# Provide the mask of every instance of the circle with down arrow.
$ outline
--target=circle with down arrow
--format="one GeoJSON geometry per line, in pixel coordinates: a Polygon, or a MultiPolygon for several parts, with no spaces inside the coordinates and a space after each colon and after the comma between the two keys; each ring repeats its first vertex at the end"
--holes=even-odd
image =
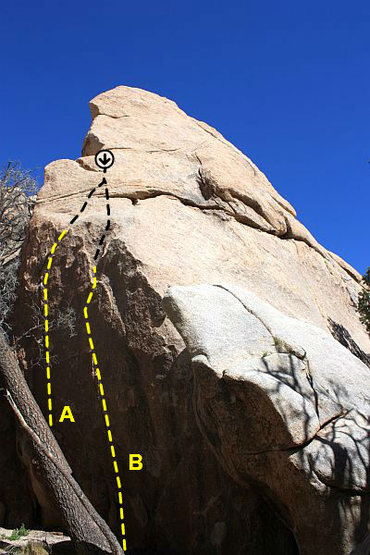
{"type": "Polygon", "coordinates": [[[101,150],[96,153],[95,158],[95,162],[99,168],[103,169],[105,171],[104,172],[113,165],[114,161],[114,156],[112,152],[108,150],[101,150]]]}

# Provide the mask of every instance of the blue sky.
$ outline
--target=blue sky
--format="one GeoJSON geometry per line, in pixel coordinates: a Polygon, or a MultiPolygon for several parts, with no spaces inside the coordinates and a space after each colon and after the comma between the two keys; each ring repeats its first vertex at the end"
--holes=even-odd
{"type": "Polygon", "coordinates": [[[299,218],[323,245],[339,254],[362,273],[370,262],[369,242],[370,168],[370,2],[363,0],[352,2],[336,0],[302,2],[291,0],[283,2],[256,0],[214,2],[201,0],[141,2],[107,1],[8,1],[2,3],[0,43],[1,69],[1,162],[16,158],[27,168],[42,168],[53,159],[78,157],[90,120],[88,101],[98,93],[120,84],[144,88],[173,99],[189,114],[214,126],[243,151],[265,172],[277,190],[295,206],[299,218]]]}

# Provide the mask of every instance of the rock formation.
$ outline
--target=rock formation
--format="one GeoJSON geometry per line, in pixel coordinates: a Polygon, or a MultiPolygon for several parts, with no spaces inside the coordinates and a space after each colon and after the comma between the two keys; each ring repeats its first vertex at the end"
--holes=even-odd
{"type": "MultiPolygon", "coordinates": [[[[350,529],[359,533],[354,539],[345,534],[347,512],[330,501],[313,515],[325,490],[342,499],[344,490],[356,500],[364,492],[364,473],[358,469],[350,476],[346,465],[340,473],[332,472],[324,460],[330,450],[323,442],[314,452],[318,462],[300,461],[303,443],[305,454],[320,437],[354,430],[356,442],[339,443],[351,454],[362,438],[359,402],[355,428],[346,420],[334,420],[346,406],[343,393],[336,399],[327,380],[330,368],[315,363],[312,385],[306,362],[321,354],[322,346],[315,351],[316,338],[328,337],[331,321],[343,327],[361,352],[369,352],[369,339],[354,310],[361,279],[354,269],[319,244],[297,219],[293,207],[278,194],[258,168],[213,128],[186,115],[173,102],[146,91],[121,86],[98,96],[90,104],[93,120],[79,160],[59,160],[46,166],[44,185],[39,193],[23,255],[19,297],[14,316],[19,336],[42,321],[42,281],[50,248],[63,229],[69,230],[54,256],[48,287],[51,322],[60,311],[66,326],[57,326],[50,335],[53,375],[52,382],[54,415],[60,415],[65,404],[72,408],[76,423],[55,421],[53,431],[79,483],[94,505],[118,533],[119,525],[114,477],[85,329],[83,307],[91,286],[95,250],[106,224],[105,188],[97,188],[105,174],[109,185],[111,221],[97,266],[97,284],[90,312],[92,333],[102,369],[123,484],[128,548],[155,553],[289,554],[299,553],[319,553],[306,537],[320,535],[319,525],[345,539],[327,546],[327,555],[343,553],[348,546],[361,541],[368,517],[364,503],[360,517],[356,509],[350,529]],[[297,324],[277,333],[289,350],[277,348],[267,330],[273,309],[268,310],[266,325],[249,324],[246,310],[224,290],[228,303],[238,303],[240,330],[226,312],[225,338],[215,346],[217,363],[203,377],[210,381],[211,391],[198,384],[199,368],[192,374],[191,362],[196,349],[181,329],[182,338],[164,311],[161,301],[169,287],[221,283],[258,301],[258,307],[272,306],[297,324]],[[250,359],[251,352],[271,369],[281,368],[280,388],[288,395],[286,403],[271,389],[271,399],[259,394],[270,386],[255,387],[256,412],[244,411],[222,395],[222,360],[250,359]],[[115,164],[103,175],[93,157],[102,148],[114,152],[115,164]],[[250,468],[249,453],[263,449],[275,453],[263,456],[264,476],[250,468]],[[128,471],[128,453],[141,453],[145,467],[141,472],[128,471]],[[286,365],[291,363],[299,383],[292,387],[286,365]],[[295,335],[295,327],[310,330],[304,341],[295,335]],[[296,449],[296,463],[280,452],[296,449]],[[323,488],[315,501],[314,478],[323,488]],[[246,333],[247,345],[234,343],[246,333]],[[294,498],[293,483],[297,483],[300,499],[294,498]],[[195,382],[196,415],[191,398],[195,382]],[[217,406],[206,404],[216,394],[217,406]],[[70,221],[76,213],[80,216],[71,228],[70,221]],[[322,513],[329,520],[318,522],[322,513]],[[293,519],[300,501],[302,508],[293,519]]],[[[45,368],[40,350],[42,330],[23,340],[25,372],[30,386],[45,415],[47,411],[45,368]]],[[[34,511],[30,501],[19,510],[46,526],[59,526],[58,517],[32,474],[32,464],[18,442],[31,479],[34,511]]],[[[337,385],[351,390],[366,370],[342,347],[338,358],[350,361],[347,376],[342,363],[337,385]]],[[[0,481],[0,498],[9,514],[15,514],[11,490],[0,481]]],[[[20,472],[17,498],[27,498],[20,472]]],[[[269,379],[258,361],[255,371],[261,380],[269,379]]],[[[244,386],[243,401],[254,397],[244,386]]],[[[214,306],[215,327],[220,322],[214,306]]]]}
{"type": "Polygon", "coordinates": [[[324,331],[308,323],[285,315],[252,293],[233,285],[171,287],[164,301],[167,312],[184,339],[191,358],[194,371],[194,407],[202,430],[223,466],[236,481],[242,484],[252,480],[265,490],[295,533],[301,553],[349,553],[358,539],[366,535],[370,496],[369,472],[370,464],[370,442],[368,421],[370,412],[370,373],[368,367],[324,331]],[[321,532],[313,535],[313,529],[321,532]]]}
{"type": "Polygon", "coordinates": [[[71,546],[69,537],[59,533],[48,532],[37,530],[26,530],[24,535],[20,535],[18,530],[7,530],[0,527],[0,553],[10,553],[13,555],[47,555],[51,553],[54,555],[61,555],[71,553],[71,546]]]}

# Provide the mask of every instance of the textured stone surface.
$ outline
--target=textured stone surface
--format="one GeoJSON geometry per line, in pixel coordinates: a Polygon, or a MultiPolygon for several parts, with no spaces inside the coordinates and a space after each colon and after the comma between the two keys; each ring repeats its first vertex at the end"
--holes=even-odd
{"type": "MultiPolygon", "coordinates": [[[[84,144],[83,156],[77,162],[66,160],[55,161],[46,168],[44,186],[39,195],[38,216],[66,226],[72,213],[79,210],[84,197],[99,179],[94,159],[95,152],[101,147],[113,149],[116,160],[109,172],[110,191],[114,201],[112,209],[116,237],[125,234],[125,243],[133,254],[149,271],[152,282],[162,295],[165,290],[164,285],[229,280],[235,284],[247,287],[266,300],[276,300],[280,309],[325,328],[329,317],[345,326],[359,345],[368,350],[368,339],[354,311],[360,276],[344,262],[321,247],[294,216],[295,211],[275,190],[254,164],[212,128],[187,116],[172,102],[147,92],[125,87],[119,87],[99,96],[91,102],[94,119],[84,144]]],[[[104,220],[104,207],[102,190],[91,202],[82,222],[104,220]]]]}
{"type": "MultiPolygon", "coordinates": [[[[99,148],[113,149],[116,164],[106,173],[111,197],[111,226],[97,269],[98,283],[91,309],[91,326],[105,381],[106,396],[112,409],[111,417],[124,484],[127,538],[129,547],[165,550],[170,553],[296,553],[295,539],[259,491],[243,480],[243,489],[221,466],[198,427],[192,404],[193,378],[184,342],[164,313],[160,300],[169,286],[227,282],[249,290],[286,313],[327,331],[329,318],[345,327],[362,350],[369,352],[369,343],[354,308],[360,286],[358,273],[339,258],[322,248],[296,218],[294,210],[276,191],[256,166],[213,128],[186,115],[173,102],[142,90],[119,87],[96,97],[91,103],[93,122],[84,143],[82,155],[77,161],[59,160],[45,167],[45,183],[39,194],[23,259],[20,295],[16,315],[19,335],[40,317],[42,277],[49,248],[103,177],[93,160],[99,148]],[[142,453],[146,465],[143,472],[128,472],[127,454],[142,453]]],[[[106,220],[104,189],[98,189],[56,252],[49,281],[50,315],[70,307],[76,312],[76,335],[70,337],[66,330],[58,329],[50,336],[53,358],[53,398],[56,415],[64,405],[72,406],[77,423],[56,423],[54,430],[79,482],[112,526],[118,530],[115,487],[98,399],[92,376],[91,359],[85,334],[82,308],[90,288],[94,252],[106,220]]],[[[37,399],[46,414],[45,372],[40,354],[41,331],[37,337],[25,340],[27,376],[37,399]]],[[[281,435],[270,440],[280,445],[296,436],[303,442],[305,430],[280,427],[281,435]]],[[[55,515],[51,514],[44,493],[36,491],[42,520],[54,525],[55,515]]],[[[317,432],[317,416],[312,414],[309,435],[317,432]]],[[[272,346],[266,334],[266,352],[272,346]]],[[[8,493],[4,499],[0,500],[11,506],[8,493]]],[[[297,373],[302,369],[297,355],[297,373]]],[[[262,337],[249,338],[258,344],[262,337]]]]}
{"type": "Polygon", "coordinates": [[[51,553],[56,554],[71,553],[71,549],[70,538],[60,533],[35,530],[29,530],[25,536],[22,536],[18,539],[10,539],[15,531],[6,529],[0,527],[0,553],[11,553],[15,555],[45,555],[51,553]]]}
{"type": "Polygon", "coordinates": [[[222,464],[238,482],[256,482],[269,493],[271,499],[284,515],[289,514],[301,553],[345,554],[350,552],[358,539],[366,533],[370,498],[369,472],[370,460],[369,416],[370,412],[370,373],[368,367],[325,332],[314,326],[285,315],[246,290],[228,285],[198,285],[183,287],[171,287],[163,300],[166,311],[184,339],[191,357],[195,378],[194,396],[196,400],[195,407],[201,427],[222,464]],[[313,535],[311,530],[329,519],[335,524],[313,535]],[[294,506],[303,501],[304,511],[294,506]],[[267,459],[273,459],[268,465],[261,464],[267,459]]]}

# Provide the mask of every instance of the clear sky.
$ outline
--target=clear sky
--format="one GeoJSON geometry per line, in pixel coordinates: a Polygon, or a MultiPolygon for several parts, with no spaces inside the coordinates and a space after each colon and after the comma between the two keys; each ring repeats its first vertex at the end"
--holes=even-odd
{"type": "Polygon", "coordinates": [[[299,218],[323,245],[342,256],[362,273],[370,263],[369,235],[370,173],[370,0],[312,0],[305,2],[299,0],[187,1],[72,1],[3,0],[1,7],[0,39],[1,75],[0,151],[2,164],[9,159],[19,160],[25,168],[42,168],[53,159],[78,157],[90,120],[88,101],[98,93],[120,84],[144,88],[173,99],[189,114],[214,126],[247,155],[264,171],[277,190],[295,206],[299,218]]]}

